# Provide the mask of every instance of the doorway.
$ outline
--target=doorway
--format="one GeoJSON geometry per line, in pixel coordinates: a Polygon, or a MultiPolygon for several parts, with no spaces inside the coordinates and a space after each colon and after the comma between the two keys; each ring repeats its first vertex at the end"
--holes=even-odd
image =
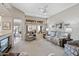
{"type": "Polygon", "coordinates": [[[20,19],[14,19],[14,24],[13,28],[14,40],[14,44],[18,43],[22,38],[22,20],[20,19]]]}

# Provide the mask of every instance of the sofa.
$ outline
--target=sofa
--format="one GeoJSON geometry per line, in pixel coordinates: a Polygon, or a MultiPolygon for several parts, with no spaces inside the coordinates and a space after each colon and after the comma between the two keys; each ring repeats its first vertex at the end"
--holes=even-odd
{"type": "MultiPolygon", "coordinates": [[[[45,36],[46,40],[47,40],[57,45],[60,45],[60,41],[64,42],[63,41],[61,41],[65,39],[66,41],[68,34],[67,32],[54,31],[52,31],[45,36]]],[[[68,38],[68,40],[69,40],[69,39],[68,38]]]]}

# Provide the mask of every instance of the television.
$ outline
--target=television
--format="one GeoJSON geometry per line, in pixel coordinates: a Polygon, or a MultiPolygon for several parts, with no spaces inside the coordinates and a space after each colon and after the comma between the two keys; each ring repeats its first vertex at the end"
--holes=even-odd
{"type": "Polygon", "coordinates": [[[4,50],[7,49],[8,45],[8,39],[10,38],[4,38],[0,40],[0,52],[6,51],[4,50]]]}

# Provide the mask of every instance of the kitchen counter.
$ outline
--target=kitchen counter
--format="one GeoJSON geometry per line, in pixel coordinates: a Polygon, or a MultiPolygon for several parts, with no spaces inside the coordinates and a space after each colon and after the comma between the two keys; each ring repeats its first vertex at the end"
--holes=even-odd
{"type": "Polygon", "coordinates": [[[12,46],[12,32],[8,30],[4,30],[6,31],[1,31],[0,34],[0,52],[8,52],[12,46]]]}
{"type": "Polygon", "coordinates": [[[3,31],[1,31],[0,34],[0,40],[11,35],[12,34],[11,31],[7,30],[3,31]]]}

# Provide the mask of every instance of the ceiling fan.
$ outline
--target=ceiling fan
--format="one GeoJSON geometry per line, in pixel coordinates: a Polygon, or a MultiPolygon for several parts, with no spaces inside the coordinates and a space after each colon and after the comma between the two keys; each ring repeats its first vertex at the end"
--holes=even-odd
{"type": "Polygon", "coordinates": [[[42,8],[39,8],[39,9],[41,13],[41,14],[46,15],[47,15],[47,11],[48,5],[46,5],[42,8]]]}

